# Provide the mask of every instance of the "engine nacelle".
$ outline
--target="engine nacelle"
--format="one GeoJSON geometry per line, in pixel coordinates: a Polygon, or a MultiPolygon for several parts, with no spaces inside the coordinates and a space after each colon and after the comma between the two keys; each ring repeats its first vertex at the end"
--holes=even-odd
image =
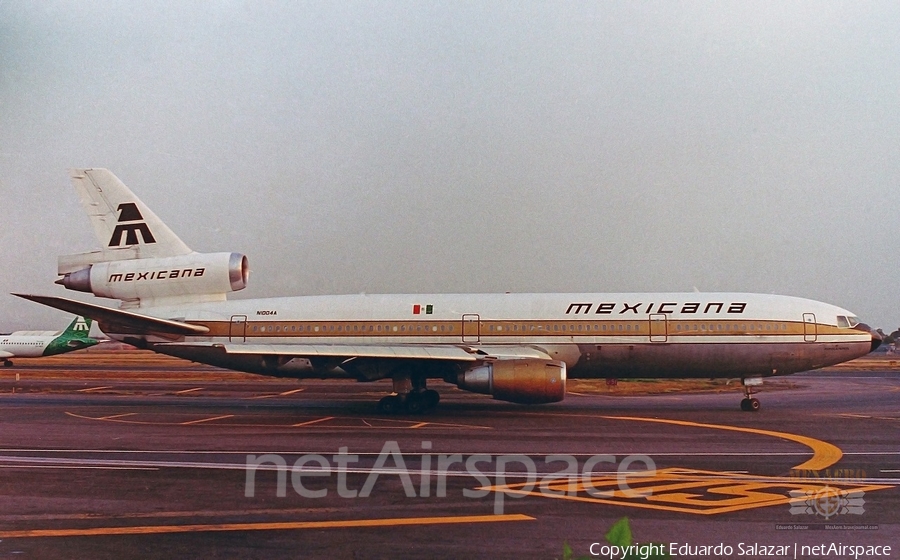
{"type": "Polygon", "coordinates": [[[86,268],[65,274],[62,279],[55,281],[68,289],[91,293],[97,296],[127,301],[166,298],[189,295],[214,295],[241,290],[247,286],[249,271],[247,256],[236,253],[192,253],[174,257],[118,260],[91,264],[86,268]]]}
{"type": "Polygon", "coordinates": [[[457,384],[459,388],[479,393],[492,395],[495,399],[524,404],[538,404],[562,401],[566,390],[566,366],[564,362],[550,361],[538,359],[514,359],[486,362],[457,375],[457,384]]]}

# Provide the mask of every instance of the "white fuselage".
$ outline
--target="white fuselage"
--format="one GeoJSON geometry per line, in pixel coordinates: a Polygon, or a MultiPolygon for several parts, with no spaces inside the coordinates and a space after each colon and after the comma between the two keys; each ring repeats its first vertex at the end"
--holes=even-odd
{"type": "Polygon", "coordinates": [[[16,357],[41,357],[50,343],[58,334],[55,330],[46,332],[18,332],[7,335],[0,335],[0,358],[6,359],[16,357]]]}
{"type": "MultiPolygon", "coordinates": [[[[487,294],[314,296],[241,300],[141,309],[142,313],[162,318],[173,318],[209,328],[208,335],[185,337],[185,348],[154,349],[195,360],[262,373],[304,375],[309,362],[261,362],[234,355],[213,357],[188,346],[194,343],[219,345],[235,355],[245,346],[257,354],[285,355],[292,346],[327,346],[460,348],[489,357],[502,357],[509,347],[516,356],[532,350],[535,356],[565,362],[571,377],[737,377],[785,374],[835,364],[870,352],[873,339],[868,330],[852,329],[855,319],[847,310],[825,303],[795,297],[736,293],[622,293],[618,294],[487,294]]],[[[135,337],[108,331],[109,336],[124,340],[135,337]]],[[[173,342],[149,338],[147,342],[173,342]]]]}

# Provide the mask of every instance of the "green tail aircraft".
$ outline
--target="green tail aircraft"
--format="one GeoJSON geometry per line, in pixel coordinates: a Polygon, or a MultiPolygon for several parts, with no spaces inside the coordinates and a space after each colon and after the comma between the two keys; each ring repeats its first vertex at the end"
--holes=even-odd
{"type": "Polygon", "coordinates": [[[78,316],[64,331],[20,331],[5,335],[0,335],[0,359],[6,367],[13,366],[11,358],[26,358],[56,355],[93,346],[101,342],[89,336],[91,325],[91,319],[78,316]]]}

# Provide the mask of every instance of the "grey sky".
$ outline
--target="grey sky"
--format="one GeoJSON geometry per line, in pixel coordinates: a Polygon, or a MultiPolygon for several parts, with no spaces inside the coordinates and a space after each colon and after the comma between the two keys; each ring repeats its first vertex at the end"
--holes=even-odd
{"type": "MultiPolygon", "coordinates": [[[[632,291],[744,291],[798,295],[841,305],[887,331],[899,326],[896,233],[900,219],[900,8],[898,2],[569,2],[563,3],[289,2],[0,2],[0,294],[19,291],[76,296],[55,285],[57,255],[94,249],[97,245],[67,177],[69,167],[110,167],[196,251],[244,251],[253,266],[250,287],[236,297],[367,292],[632,291]]],[[[0,295],[0,330],[64,327],[65,314],[0,295]]]]}

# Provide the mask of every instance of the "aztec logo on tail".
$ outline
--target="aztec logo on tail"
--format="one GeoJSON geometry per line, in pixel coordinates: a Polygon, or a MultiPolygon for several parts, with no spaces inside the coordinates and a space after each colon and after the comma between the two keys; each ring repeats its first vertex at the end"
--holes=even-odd
{"type": "Polygon", "coordinates": [[[120,213],[117,224],[110,239],[108,247],[117,247],[135,245],[139,243],[137,235],[139,232],[145,244],[151,244],[156,242],[149,228],[135,203],[124,203],[117,206],[120,213]]]}

